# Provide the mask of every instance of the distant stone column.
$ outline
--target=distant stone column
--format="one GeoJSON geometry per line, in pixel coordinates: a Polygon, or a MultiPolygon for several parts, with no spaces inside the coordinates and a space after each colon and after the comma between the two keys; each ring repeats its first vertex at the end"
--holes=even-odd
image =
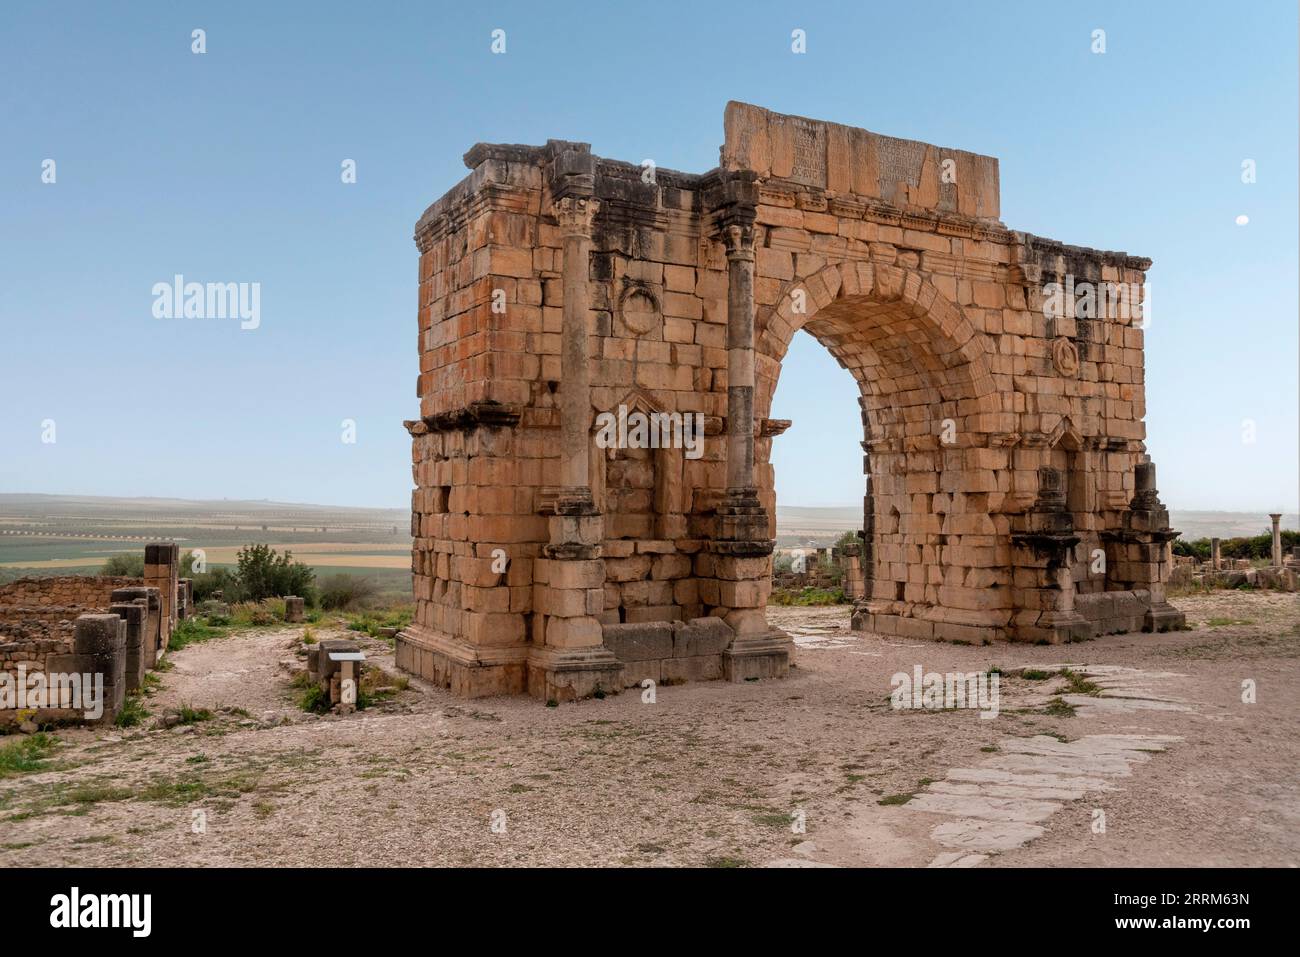
{"type": "Polygon", "coordinates": [[[562,272],[563,302],[561,340],[561,380],[560,384],[562,483],[567,489],[585,489],[590,496],[589,458],[591,411],[590,363],[588,353],[588,315],[590,307],[589,264],[593,222],[600,203],[594,197],[568,196],[555,202],[554,210],[563,237],[564,251],[562,272]]]}
{"type": "Polygon", "coordinates": [[[1210,541],[1211,554],[1210,557],[1212,570],[1216,571],[1221,570],[1222,566],[1221,545],[1221,538],[1213,537],[1210,541]]]}
{"type": "Polygon", "coordinates": [[[152,669],[156,664],[161,641],[161,595],[157,588],[136,586],[113,590],[110,597],[113,604],[134,602],[140,600],[146,604],[147,615],[141,649],[141,654],[145,670],[152,669]]]}
{"type": "Polygon", "coordinates": [[[149,613],[147,597],[127,602],[116,602],[110,606],[110,611],[121,618],[126,622],[125,637],[125,691],[130,692],[140,688],[147,668],[148,654],[147,644],[150,638],[148,633],[149,613]]]}
{"type": "Polygon", "coordinates": [[[291,623],[303,622],[304,618],[305,599],[297,596],[285,596],[285,621],[291,623]]]}
{"type": "Polygon", "coordinates": [[[1271,513],[1270,517],[1272,524],[1272,553],[1271,564],[1276,567],[1282,566],[1282,552],[1280,522],[1282,515],[1279,513],[1271,513]]]}
{"type": "Polygon", "coordinates": [[[146,545],[144,585],[159,589],[161,602],[160,613],[161,618],[160,651],[169,645],[171,633],[178,620],[177,613],[178,599],[177,592],[179,580],[179,546],[173,542],[165,542],[146,545]]]}

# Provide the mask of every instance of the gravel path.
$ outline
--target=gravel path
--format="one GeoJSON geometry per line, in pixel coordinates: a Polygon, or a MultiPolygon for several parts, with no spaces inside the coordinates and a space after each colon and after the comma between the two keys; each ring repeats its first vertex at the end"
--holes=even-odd
{"type": "MultiPolygon", "coordinates": [[[[848,609],[772,608],[769,616],[796,638],[795,669],[781,682],[661,686],[652,705],[633,692],[551,709],[525,698],[462,700],[415,682],[392,700],[354,715],[315,717],[296,710],[289,681],[300,647],[298,628],[262,629],[176,651],[149,708],[154,714],[185,704],[214,710],[213,720],[166,730],[67,730],[48,770],[0,779],[0,865],[841,865],[1300,865],[1300,748],[1295,731],[1300,705],[1300,596],[1228,591],[1176,600],[1196,629],[1177,634],[1116,636],[1072,646],[962,646],[857,635],[848,630],[848,609]],[[919,666],[929,673],[1001,668],[999,716],[982,720],[977,710],[892,709],[890,676],[919,666]],[[1017,669],[1057,672],[1066,664],[1077,676],[1023,677],[1017,669]],[[1242,681],[1254,681],[1259,703],[1242,703],[1242,681]]],[[[391,670],[391,646],[367,639],[370,660],[391,670]]],[[[344,632],[316,626],[320,638],[344,632]]]]}

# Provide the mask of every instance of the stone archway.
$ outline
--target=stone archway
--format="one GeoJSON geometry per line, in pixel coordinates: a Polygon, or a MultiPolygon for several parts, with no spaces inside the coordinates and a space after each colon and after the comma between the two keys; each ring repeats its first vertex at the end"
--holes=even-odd
{"type": "MultiPolygon", "coordinates": [[[[987,448],[1001,404],[980,338],[964,315],[922,273],[885,264],[846,262],[824,266],[811,276],[794,278],[756,324],[758,415],[768,415],[785,353],[796,331],[806,330],[854,376],[862,396],[867,481],[863,521],[866,594],[862,610],[871,609],[871,627],[902,634],[980,640],[1010,624],[1010,573],[996,574],[983,542],[997,533],[992,511],[1000,505],[993,470],[968,450],[987,448]],[[925,567],[927,577],[917,581],[911,569],[925,567]]],[[[760,465],[760,497],[774,515],[774,474],[760,465]]]]}
{"type": "Polygon", "coordinates": [[[721,166],[700,176],[593,157],[587,145],[553,140],[541,147],[478,144],[464,156],[472,174],[427,210],[415,229],[420,258],[420,417],[406,424],[413,438],[416,621],[398,637],[398,664],[467,695],[522,691],[557,701],[654,680],[777,677],[788,667],[789,640],[765,621],[773,543],[773,477],[767,453],[784,426],[768,417],[782,358],[795,331],[806,328],[854,375],[861,389],[870,490],[864,516],[866,594],[854,613],[855,626],[888,634],[967,640],[1061,641],[1114,631],[1172,627],[1182,619],[1164,600],[1170,530],[1143,441],[1142,328],[1124,307],[1139,303],[1147,259],[1065,245],[1009,230],[1000,222],[996,159],[731,103],[727,108],[721,166]],[[628,410],[700,424],[701,441],[684,450],[596,448],[594,422],[628,410]],[[1083,287],[1126,290],[1126,298],[1075,299],[1083,287]]]}

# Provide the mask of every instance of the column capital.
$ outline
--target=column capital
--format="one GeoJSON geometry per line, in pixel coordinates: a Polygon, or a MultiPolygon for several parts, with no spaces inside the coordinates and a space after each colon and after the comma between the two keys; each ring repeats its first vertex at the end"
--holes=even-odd
{"type": "Polygon", "coordinates": [[[722,238],[726,248],[726,254],[729,261],[753,261],[754,255],[755,229],[753,223],[733,222],[725,224],[722,228],[722,238]]]}
{"type": "Polygon", "coordinates": [[[552,210],[559,224],[561,234],[566,238],[571,236],[590,237],[594,219],[600,207],[599,201],[593,198],[571,195],[555,200],[552,205],[552,210]]]}

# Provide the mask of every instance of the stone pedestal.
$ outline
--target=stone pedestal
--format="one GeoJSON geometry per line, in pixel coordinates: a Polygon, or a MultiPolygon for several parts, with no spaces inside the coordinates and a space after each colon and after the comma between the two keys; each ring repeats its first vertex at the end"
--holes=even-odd
{"type": "Polygon", "coordinates": [[[171,633],[177,622],[177,591],[179,579],[179,546],[173,542],[165,542],[146,545],[144,578],[146,586],[158,589],[160,596],[160,642],[159,651],[165,650],[169,642],[171,633]]]}
{"type": "Polygon", "coordinates": [[[1150,609],[1145,616],[1144,631],[1178,630],[1185,627],[1185,615],[1167,602],[1165,590],[1170,572],[1167,543],[1177,538],[1179,533],[1170,527],[1168,511],[1159,498],[1156,486],[1156,468],[1154,463],[1142,462],[1135,467],[1135,492],[1128,509],[1122,516],[1122,528],[1103,533],[1103,540],[1107,542],[1108,587],[1140,590],[1150,594],[1150,609]]]}
{"type": "Polygon", "coordinates": [[[1016,604],[1019,609],[1012,618],[1014,640],[1038,643],[1058,643],[1082,640],[1092,636],[1091,625],[1075,609],[1075,588],[1070,568],[1073,549],[1079,542],[1067,504],[1064,476],[1058,468],[1044,466],[1037,469],[1038,489],[1034,504],[1013,522],[1012,540],[1018,587],[1016,604]]]}
{"type": "Polygon", "coordinates": [[[297,596],[286,596],[284,600],[285,602],[285,621],[289,623],[299,623],[304,620],[305,610],[305,599],[297,596]]]}
{"type": "Polygon", "coordinates": [[[109,610],[123,619],[126,624],[125,633],[125,663],[124,668],[125,688],[127,692],[138,690],[141,686],[148,667],[148,654],[147,650],[149,613],[147,599],[142,598],[128,603],[114,603],[109,610]]]}
{"type": "Polygon", "coordinates": [[[112,724],[124,704],[126,691],[126,636],[127,622],[117,614],[80,615],[76,620],[72,655],[49,655],[46,663],[47,673],[77,674],[82,676],[82,711],[89,710],[89,691],[85,685],[85,677],[90,676],[92,688],[97,675],[102,680],[103,710],[96,723],[112,724]]]}
{"type": "Polygon", "coordinates": [[[146,671],[153,668],[157,662],[161,641],[162,631],[161,594],[157,588],[144,586],[125,587],[111,591],[111,602],[115,604],[142,601],[147,609],[141,642],[141,655],[143,667],[146,671]]]}

